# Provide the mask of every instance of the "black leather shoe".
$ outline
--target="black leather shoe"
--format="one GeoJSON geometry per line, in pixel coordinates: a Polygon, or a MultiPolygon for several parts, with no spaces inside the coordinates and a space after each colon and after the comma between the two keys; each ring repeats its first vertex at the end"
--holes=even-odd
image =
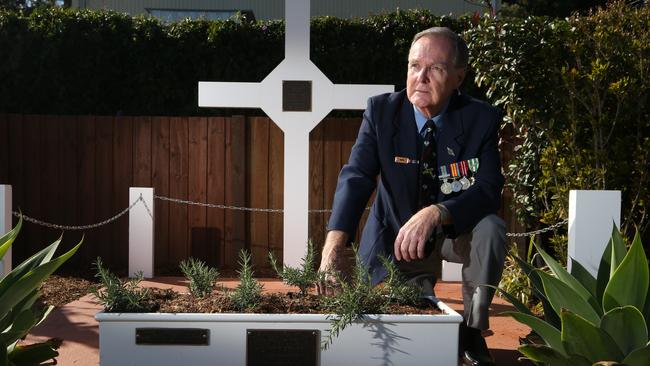
{"type": "Polygon", "coordinates": [[[464,350],[461,360],[462,361],[462,365],[467,366],[495,366],[494,360],[492,358],[489,354],[485,355],[485,354],[476,353],[470,350],[464,350]]]}
{"type": "Polygon", "coordinates": [[[467,366],[495,366],[494,361],[490,354],[485,340],[481,334],[481,331],[477,329],[468,327],[464,324],[461,324],[459,341],[459,351],[462,365],[467,366]]]}

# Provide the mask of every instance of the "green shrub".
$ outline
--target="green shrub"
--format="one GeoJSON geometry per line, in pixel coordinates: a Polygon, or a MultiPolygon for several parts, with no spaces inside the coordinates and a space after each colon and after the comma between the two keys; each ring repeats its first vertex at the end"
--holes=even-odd
{"type": "Polygon", "coordinates": [[[420,303],[422,290],[415,284],[407,281],[394,262],[382,254],[378,258],[387,271],[387,275],[383,282],[384,288],[383,288],[386,298],[391,302],[404,305],[416,305],[420,303]]]}
{"type": "Polygon", "coordinates": [[[377,286],[372,286],[370,273],[365,265],[360,260],[355,249],[355,256],[356,260],[353,272],[349,282],[344,280],[338,273],[332,274],[337,278],[337,282],[339,287],[333,296],[323,298],[324,307],[334,315],[328,316],[330,320],[330,328],[326,337],[322,338],[321,349],[327,349],[343,329],[354,322],[363,318],[364,314],[376,314],[383,313],[387,302],[381,287],[377,286]]]}
{"type": "Polygon", "coordinates": [[[520,347],[519,351],[531,360],[550,366],[588,366],[600,362],[613,362],[629,366],[643,366],[650,358],[650,345],[648,333],[650,326],[650,270],[640,237],[637,232],[629,252],[618,230],[614,227],[611,238],[602,256],[597,277],[593,277],[578,261],[573,260],[571,273],[542,249],[537,247],[539,253],[551,271],[552,275],[534,268],[524,261],[518,261],[529,277],[535,292],[544,303],[544,320],[535,317],[526,307],[511,294],[503,293],[519,311],[506,313],[534,330],[545,344],[528,344],[520,347]]]}
{"type": "Polygon", "coordinates": [[[525,258],[518,257],[518,248],[511,245],[509,253],[506,257],[502,277],[498,287],[506,293],[512,294],[516,297],[518,301],[526,305],[533,313],[537,313],[539,301],[533,295],[532,283],[522,267],[533,267],[536,256],[533,255],[535,236],[532,236],[529,242],[525,258]],[[526,262],[522,264],[518,262],[523,260],[526,262]]]}
{"type": "MultiPolygon", "coordinates": [[[[260,82],[284,59],[284,21],[245,22],[234,19],[220,21],[186,20],[173,23],[163,23],[153,18],[133,17],[115,12],[51,8],[37,10],[28,15],[0,10],[0,48],[4,57],[0,61],[0,113],[67,114],[183,115],[232,114],[227,111],[197,107],[198,81],[227,81],[260,82]]],[[[416,32],[434,25],[448,25],[460,32],[465,24],[456,19],[431,15],[428,11],[400,11],[362,19],[313,18],[311,32],[311,58],[334,83],[388,83],[403,88],[405,81],[405,69],[406,59],[409,41],[416,32]]]]}
{"type": "Polygon", "coordinates": [[[203,261],[194,258],[190,258],[186,261],[180,261],[180,269],[183,274],[188,280],[190,293],[196,297],[204,297],[212,293],[215,283],[219,276],[219,272],[216,268],[212,268],[206,265],[203,261]]]}
{"type": "Polygon", "coordinates": [[[302,259],[302,263],[301,268],[296,268],[285,266],[279,268],[277,261],[272,252],[269,252],[269,261],[273,269],[284,282],[289,285],[299,287],[301,296],[306,296],[310,288],[313,288],[317,283],[323,277],[320,271],[316,270],[316,251],[312,242],[309,240],[306,254],[302,259]]]}
{"type": "Polygon", "coordinates": [[[420,306],[423,302],[421,290],[418,286],[407,282],[393,261],[382,255],[379,258],[388,273],[383,285],[377,286],[372,286],[371,276],[366,266],[361,262],[357,253],[357,248],[353,246],[356,260],[351,277],[348,282],[343,279],[340,273],[336,272],[331,274],[336,278],[337,286],[333,295],[321,298],[325,309],[333,313],[330,317],[330,328],[327,335],[323,340],[321,345],[322,349],[327,349],[338,335],[349,325],[358,320],[363,319],[365,314],[378,314],[386,312],[387,307],[393,304],[412,306],[420,306]]]}
{"type": "Polygon", "coordinates": [[[252,267],[250,253],[244,249],[242,249],[239,254],[239,262],[240,268],[238,272],[240,282],[235,290],[229,295],[233,303],[238,310],[242,311],[253,308],[260,303],[263,286],[254,277],[254,273],[252,267]]]}
{"type": "MultiPolygon", "coordinates": [[[[0,365],[29,365],[56,364],[48,362],[57,356],[60,343],[54,340],[30,345],[18,345],[17,342],[28,334],[32,328],[41,323],[52,310],[52,306],[44,308],[37,304],[39,296],[39,289],[44,280],[49,276],[75,253],[81,245],[81,241],[71,249],[57,258],[53,258],[55,252],[61,241],[61,238],[17,266],[0,281],[0,365]]],[[[2,259],[16,238],[22,226],[22,216],[15,227],[9,232],[0,238],[0,260],[2,259]]]]}
{"type": "MultiPolygon", "coordinates": [[[[513,208],[528,230],[556,223],[568,217],[568,198],[570,189],[614,189],[622,191],[622,230],[630,236],[637,227],[643,237],[647,237],[650,218],[647,204],[650,200],[650,176],[646,173],[650,160],[650,63],[645,62],[650,54],[650,7],[632,8],[617,0],[605,8],[586,16],[578,16],[563,20],[534,17],[523,19],[485,19],[465,33],[471,53],[471,65],[475,72],[477,85],[485,90],[488,100],[505,111],[503,128],[511,138],[506,138],[501,147],[514,152],[511,160],[505,164],[508,186],[513,194],[513,208]]],[[[564,261],[567,243],[565,230],[559,230],[551,237],[538,238],[543,247],[552,248],[556,259],[564,261]]]]}
{"type": "Polygon", "coordinates": [[[123,281],[109,270],[103,266],[102,262],[99,256],[94,264],[97,271],[95,276],[99,281],[99,285],[93,286],[91,292],[98,300],[106,312],[146,312],[152,310],[152,306],[149,301],[149,290],[138,287],[143,278],[142,272],[137,272],[136,277],[127,281],[123,281]]]}

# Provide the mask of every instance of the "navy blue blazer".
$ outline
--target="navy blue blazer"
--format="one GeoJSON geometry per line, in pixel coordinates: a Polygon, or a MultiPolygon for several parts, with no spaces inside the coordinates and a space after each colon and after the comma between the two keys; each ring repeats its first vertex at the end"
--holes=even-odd
{"type": "MultiPolygon", "coordinates": [[[[354,238],[362,214],[373,191],[377,188],[377,193],[362,234],[358,255],[370,269],[374,283],[380,282],[386,274],[376,255],[382,253],[392,258],[394,241],[401,227],[417,212],[418,178],[418,164],[397,164],[394,157],[405,157],[418,160],[418,133],[412,104],[408,100],[405,90],[369,98],[357,139],[352,149],[348,163],[342,168],[339,176],[328,229],[345,231],[350,238],[354,238]]],[[[437,137],[438,165],[444,165],[474,158],[479,158],[479,168],[475,176],[475,182],[469,189],[448,195],[438,192],[438,203],[444,202],[453,220],[453,224],[442,227],[444,232],[450,239],[469,231],[484,217],[498,211],[504,179],[501,170],[498,146],[498,132],[501,116],[497,109],[485,103],[464,95],[454,95],[449,102],[444,118],[444,123],[437,137]]]]}

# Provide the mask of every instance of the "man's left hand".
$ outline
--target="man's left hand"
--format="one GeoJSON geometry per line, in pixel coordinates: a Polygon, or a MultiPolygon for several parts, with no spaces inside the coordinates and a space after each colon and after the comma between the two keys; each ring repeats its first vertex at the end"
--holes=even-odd
{"type": "Polygon", "coordinates": [[[439,208],[433,205],[423,208],[410,218],[401,228],[394,244],[394,254],[397,261],[402,260],[409,261],[419,259],[424,259],[425,251],[425,245],[436,226],[441,224],[441,214],[439,208]]]}

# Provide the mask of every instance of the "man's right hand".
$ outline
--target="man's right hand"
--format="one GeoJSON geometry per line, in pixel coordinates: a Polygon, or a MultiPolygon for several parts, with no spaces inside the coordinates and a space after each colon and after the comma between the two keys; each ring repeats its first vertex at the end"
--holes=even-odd
{"type": "Polygon", "coordinates": [[[321,257],[321,261],[319,271],[325,273],[324,281],[317,284],[317,290],[319,295],[324,295],[329,296],[334,294],[337,286],[337,281],[333,274],[333,272],[341,270],[344,266],[345,255],[344,255],[346,241],[347,243],[348,235],[344,231],[336,230],[332,230],[328,232],[322,252],[321,257]]]}

